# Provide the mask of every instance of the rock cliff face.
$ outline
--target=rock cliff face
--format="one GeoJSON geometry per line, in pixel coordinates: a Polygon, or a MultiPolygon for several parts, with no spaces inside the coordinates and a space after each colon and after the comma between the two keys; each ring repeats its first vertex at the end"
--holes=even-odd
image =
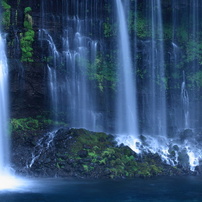
{"type": "Polygon", "coordinates": [[[10,11],[10,23],[8,27],[5,27],[7,34],[7,51],[8,61],[10,69],[10,87],[11,109],[11,117],[26,117],[38,115],[43,114],[44,111],[48,110],[47,88],[46,81],[47,80],[45,66],[45,62],[41,60],[42,49],[38,40],[37,39],[39,30],[40,20],[40,1],[6,1],[11,6],[10,11]],[[24,9],[29,6],[32,10],[30,14],[33,22],[34,40],[32,44],[33,51],[33,62],[22,61],[22,50],[21,43],[22,35],[28,30],[24,27],[25,15],[24,9]]]}
{"type": "MultiPolygon", "coordinates": [[[[48,65],[58,70],[57,79],[63,81],[71,72],[67,72],[66,68],[69,68],[67,59],[63,52],[67,51],[64,44],[65,37],[69,37],[68,41],[70,48],[72,52],[77,52],[79,47],[74,48],[75,34],[83,29],[82,33],[87,38],[83,39],[88,41],[87,37],[91,40],[95,39],[101,41],[103,38],[103,32],[104,14],[109,15],[105,6],[109,6],[107,2],[103,1],[99,3],[95,1],[44,1],[17,1],[8,0],[6,1],[10,8],[8,9],[4,9],[4,11],[9,13],[10,20],[4,27],[7,34],[7,53],[10,70],[11,116],[16,118],[21,117],[32,117],[38,115],[46,115],[50,116],[51,112],[51,105],[50,100],[51,93],[49,87],[50,77],[48,74],[48,65]],[[26,38],[30,30],[34,32],[33,40],[26,38]],[[31,20],[31,28],[25,26],[25,21],[31,20]],[[55,49],[60,56],[55,59],[55,49]],[[82,26],[82,21],[84,21],[87,19],[85,23],[82,26]],[[68,36],[63,32],[68,32],[68,36]],[[29,11],[26,13],[26,8],[29,11]]],[[[106,110],[103,106],[105,99],[110,99],[105,95],[106,98],[101,98],[99,106],[101,111],[106,110]]],[[[101,44],[99,41],[100,51],[102,46],[102,51],[108,46],[105,43],[101,44]]],[[[62,99],[58,94],[58,99],[62,99]]]]}
{"type": "MultiPolygon", "coordinates": [[[[7,53],[10,71],[10,79],[11,117],[17,118],[24,117],[35,117],[39,115],[45,116],[56,120],[63,121],[74,127],[85,127],[91,130],[114,131],[114,124],[117,84],[116,72],[117,68],[117,30],[116,7],[113,1],[77,0],[61,0],[49,1],[45,0],[25,1],[4,0],[3,10],[6,15],[3,26],[7,35],[7,53]],[[87,119],[89,123],[85,123],[87,119]]],[[[168,136],[173,136],[188,126],[199,130],[202,117],[200,113],[201,99],[200,95],[201,89],[201,44],[200,23],[198,23],[202,7],[201,3],[193,4],[189,1],[161,1],[163,28],[163,37],[165,78],[160,78],[157,74],[154,79],[150,73],[151,65],[159,59],[155,55],[155,51],[151,50],[151,45],[158,47],[159,39],[152,40],[151,28],[153,24],[151,16],[152,5],[150,0],[143,1],[139,0],[133,1],[128,1],[130,8],[127,13],[133,58],[133,64],[137,82],[137,97],[140,132],[148,134],[152,121],[151,100],[155,102],[158,98],[156,94],[151,98],[151,89],[149,84],[155,80],[154,85],[165,85],[165,97],[166,101],[165,106],[168,136]],[[151,58],[152,53],[155,58],[151,58]]]]}

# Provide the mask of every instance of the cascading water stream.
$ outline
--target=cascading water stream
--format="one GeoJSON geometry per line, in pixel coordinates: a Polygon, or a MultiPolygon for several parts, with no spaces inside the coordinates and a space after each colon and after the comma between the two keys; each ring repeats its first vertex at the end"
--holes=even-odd
{"type": "MultiPolygon", "coordinates": [[[[76,1],[72,2],[73,9],[75,13],[70,17],[69,12],[70,3],[63,1],[62,4],[62,8],[58,7],[57,9],[61,9],[61,16],[57,17],[53,14],[51,16],[53,23],[57,25],[61,24],[62,26],[60,35],[56,37],[54,32],[49,32],[45,29],[46,23],[50,17],[46,12],[50,12],[54,13],[54,4],[48,5],[46,1],[42,1],[41,6],[41,14],[42,20],[41,25],[41,29],[39,33],[39,39],[41,42],[42,46],[48,42],[48,54],[51,58],[48,64],[48,80],[50,99],[50,108],[52,111],[52,118],[56,121],[64,121],[71,127],[80,127],[95,131],[99,129],[97,123],[100,118],[100,114],[96,110],[96,94],[95,89],[88,77],[88,70],[89,64],[95,61],[97,53],[97,41],[92,39],[88,36],[90,31],[89,24],[87,23],[97,19],[93,9],[91,9],[91,15],[95,15],[95,19],[89,19],[86,11],[80,10],[79,3],[76,1]],[[62,45],[59,50],[58,44],[62,45]]],[[[88,0],[81,3],[86,9],[91,5],[88,0]]]]}
{"type": "Polygon", "coordinates": [[[186,89],[185,77],[185,73],[183,70],[183,80],[181,88],[181,97],[183,106],[184,118],[184,128],[186,129],[190,127],[189,114],[189,97],[188,93],[186,89]]]}
{"type": "Polygon", "coordinates": [[[35,147],[33,153],[32,151],[32,156],[30,162],[29,161],[26,167],[30,169],[35,162],[37,158],[38,159],[40,156],[42,152],[49,150],[50,146],[51,148],[51,143],[52,143],[54,138],[57,131],[54,131],[50,132],[45,135],[41,138],[39,139],[35,147]]]}
{"type": "Polygon", "coordinates": [[[7,58],[5,53],[4,40],[2,36],[2,34],[0,34],[0,116],[1,114],[0,119],[0,175],[1,175],[5,172],[5,168],[9,166],[9,145],[8,141],[9,137],[8,130],[8,71],[7,58]]]}
{"type": "MultiPolygon", "coordinates": [[[[178,78],[180,74],[180,72],[178,66],[181,56],[181,51],[179,47],[176,42],[175,29],[176,31],[175,22],[173,25],[172,44],[171,42],[172,48],[172,49],[170,53],[170,62],[171,66],[170,68],[172,75],[172,79],[168,82],[171,82],[167,85],[178,86],[179,84],[179,83],[176,78],[178,78]]],[[[182,114],[182,110],[184,110],[180,107],[182,107],[181,102],[176,102],[176,96],[173,96],[174,93],[179,94],[177,95],[181,96],[181,90],[180,93],[178,89],[175,89],[170,96],[169,101],[173,107],[173,112],[171,113],[170,114],[168,121],[170,122],[168,123],[174,125],[177,127],[173,127],[171,132],[172,132],[173,136],[176,133],[179,128],[184,128],[184,123],[183,118],[184,120],[184,114],[182,114]]],[[[175,20],[176,22],[176,19],[175,20]]]]}
{"type": "Polygon", "coordinates": [[[148,112],[147,116],[149,117],[149,121],[148,126],[149,131],[148,133],[153,136],[162,136],[167,137],[166,110],[166,100],[165,95],[166,87],[165,72],[164,67],[165,69],[164,52],[163,30],[162,17],[161,4],[160,0],[150,0],[149,3],[149,14],[151,30],[151,41],[149,45],[149,58],[148,71],[150,76],[148,80],[147,88],[150,93],[148,98],[148,112]]]}
{"type": "Polygon", "coordinates": [[[57,120],[58,103],[57,88],[57,78],[56,71],[55,69],[48,66],[48,70],[49,84],[50,95],[52,103],[52,108],[54,116],[54,118],[53,116],[54,120],[57,120]]]}
{"type": "MultiPolygon", "coordinates": [[[[159,154],[164,161],[171,165],[176,165],[180,162],[184,167],[189,166],[192,171],[196,165],[198,165],[201,155],[200,148],[192,149],[194,142],[178,137],[172,140],[167,137],[167,132],[166,89],[165,68],[164,47],[163,26],[162,19],[161,2],[158,0],[153,0],[149,1],[149,18],[151,30],[149,31],[151,34],[151,40],[144,42],[144,44],[147,48],[146,53],[148,58],[147,62],[148,74],[148,80],[144,82],[148,92],[146,99],[145,113],[147,121],[147,126],[143,131],[145,140],[141,143],[138,139],[138,132],[135,91],[135,85],[131,59],[130,52],[130,46],[125,17],[124,8],[121,0],[117,0],[116,3],[119,22],[119,46],[118,50],[120,50],[119,57],[119,65],[118,78],[119,82],[118,87],[118,92],[117,129],[118,138],[117,139],[118,143],[123,143],[127,145],[137,152],[146,151],[159,154]],[[186,163],[184,162],[183,157],[188,159],[186,163]],[[178,150],[174,150],[177,146],[178,150]],[[173,156],[170,154],[173,152],[173,156]]],[[[183,102],[184,117],[185,123],[184,121],[185,128],[189,128],[189,99],[186,88],[185,81],[185,76],[184,76],[181,88],[181,99],[183,102]]],[[[177,61],[180,57],[180,51],[176,44],[173,41],[173,68],[175,69],[177,65],[177,61]]]]}
{"type": "MultiPolygon", "coordinates": [[[[199,0],[194,0],[191,5],[190,7],[189,28],[189,43],[191,46],[191,52],[195,52],[195,48],[197,47],[198,49],[198,44],[200,44],[200,38],[199,40],[200,34],[200,15],[201,11],[199,9],[201,6],[201,1],[199,0]]],[[[192,88],[193,89],[189,91],[189,95],[191,99],[192,97],[192,103],[190,98],[190,106],[189,104],[190,110],[190,115],[189,113],[190,119],[190,127],[192,128],[196,128],[200,127],[201,123],[199,121],[200,114],[199,113],[200,104],[198,101],[198,97],[200,97],[200,91],[194,80],[192,80],[191,84],[192,88]]],[[[190,65],[189,68],[191,68],[192,71],[191,71],[193,75],[197,74],[199,72],[200,68],[199,62],[197,60],[193,60],[190,65]]]]}
{"type": "Polygon", "coordinates": [[[126,18],[123,5],[121,0],[116,0],[117,11],[119,31],[118,42],[118,51],[119,49],[118,58],[119,58],[118,63],[119,64],[118,71],[118,77],[119,85],[118,83],[117,114],[117,120],[116,124],[117,126],[118,142],[127,144],[136,151],[139,152],[136,148],[136,144],[138,137],[137,111],[136,100],[136,85],[134,79],[135,77],[133,71],[131,58],[129,38],[126,18]]]}
{"type": "MultiPolygon", "coordinates": [[[[25,184],[23,180],[15,177],[10,167],[10,163],[9,144],[9,129],[8,125],[9,113],[9,108],[8,87],[8,68],[7,59],[5,51],[5,42],[2,33],[0,33],[0,182],[1,180],[0,186],[0,190],[10,189],[15,189],[20,186],[22,187],[25,184]]],[[[29,184],[27,181],[27,185],[29,184]]]]}

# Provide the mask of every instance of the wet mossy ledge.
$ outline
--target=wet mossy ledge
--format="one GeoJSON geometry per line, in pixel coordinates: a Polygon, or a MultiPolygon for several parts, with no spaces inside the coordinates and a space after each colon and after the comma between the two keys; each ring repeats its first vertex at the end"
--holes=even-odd
{"type": "Polygon", "coordinates": [[[114,136],[98,132],[93,132],[83,129],[74,129],[64,128],[48,133],[46,128],[52,124],[51,120],[38,123],[35,119],[27,118],[29,119],[12,120],[14,125],[11,138],[12,142],[12,166],[18,175],[40,177],[70,177],[100,179],[109,178],[113,179],[120,178],[129,178],[142,177],[144,178],[158,176],[188,175],[193,174],[188,170],[181,167],[173,167],[164,163],[161,159],[159,155],[150,153],[143,153],[139,156],[127,146],[122,145],[118,146],[115,140],[114,136]]]}

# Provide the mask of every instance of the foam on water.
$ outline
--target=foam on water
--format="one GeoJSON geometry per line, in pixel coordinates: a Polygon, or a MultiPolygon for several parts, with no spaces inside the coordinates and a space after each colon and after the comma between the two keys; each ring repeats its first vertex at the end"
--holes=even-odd
{"type": "Polygon", "coordinates": [[[6,170],[0,175],[0,192],[3,191],[20,191],[25,190],[30,188],[30,186],[33,186],[33,182],[31,180],[20,177],[15,176],[8,168],[8,170],[4,169],[6,170]]]}
{"type": "Polygon", "coordinates": [[[136,138],[132,135],[123,134],[119,134],[116,138],[116,140],[118,144],[118,145],[123,144],[127,145],[128,146],[134,151],[135,151],[138,155],[141,151],[139,147],[141,143],[139,139],[136,138]]]}
{"type": "Polygon", "coordinates": [[[202,145],[196,145],[196,143],[193,143],[188,141],[180,142],[179,139],[170,139],[163,136],[156,137],[150,136],[149,135],[143,136],[138,139],[136,138],[132,135],[118,135],[116,138],[118,145],[123,144],[128,146],[134,151],[138,154],[140,154],[144,152],[149,153],[158,154],[164,163],[174,166],[181,165],[184,167],[188,168],[192,171],[195,171],[196,166],[200,166],[200,162],[202,158],[202,145]]]}

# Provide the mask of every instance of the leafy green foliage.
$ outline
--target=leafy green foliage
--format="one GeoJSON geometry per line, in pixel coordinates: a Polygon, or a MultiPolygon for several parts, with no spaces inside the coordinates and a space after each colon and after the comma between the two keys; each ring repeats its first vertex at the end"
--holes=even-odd
{"type": "Polygon", "coordinates": [[[110,87],[113,89],[115,88],[116,82],[116,74],[114,69],[115,65],[113,61],[112,56],[108,55],[106,55],[106,60],[101,54],[99,57],[98,55],[94,62],[88,65],[88,76],[90,80],[94,80],[97,82],[99,90],[102,92],[104,91],[105,87],[110,87]]]}
{"type": "Polygon", "coordinates": [[[190,62],[196,60],[200,63],[198,64],[202,64],[202,42],[197,42],[199,41],[190,40],[192,41],[188,41],[186,44],[186,62],[190,62]]]}
{"type": "Polygon", "coordinates": [[[1,4],[3,8],[3,15],[2,24],[6,27],[4,28],[8,29],[10,25],[10,20],[11,10],[11,6],[4,0],[2,0],[1,3],[1,4]]]}
{"type": "Polygon", "coordinates": [[[12,7],[5,1],[7,0],[4,0],[0,3],[2,3],[2,7],[5,9],[10,9],[12,7]]]}
{"type": "Polygon", "coordinates": [[[141,38],[145,38],[149,36],[149,32],[146,30],[148,30],[147,28],[148,26],[147,21],[143,18],[138,17],[137,22],[137,23],[133,25],[136,33],[137,35],[137,37],[141,38]]]}
{"type": "Polygon", "coordinates": [[[138,13],[134,13],[133,11],[130,12],[129,21],[129,31],[130,33],[135,32],[137,36],[137,37],[141,38],[145,38],[150,36],[150,32],[149,34],[148,29],[149,26],[147,20],[142,16],[138,13]]]}
{"type": "Polygon", "coordinates": [[[171,40],[172,39],[173,29],[172,31],[172,26],[168,25],[164,25],[163,32],[163,36],[165,40],[171,40]]]}
{"type": "Polygon", "coordinates": [[[25,14],[32,11],[31,7],[26,7],[24,10],[24,12],[25,14]]]}
{"type": "Polygon", "coordinates": [[[185,27],[181,26],[182,27],[178,27],[176,33],[177,38],[178,38],[181,43],[182,44],[186,43],[188,41],[189,37],[189,35],[185,27]]]}
{"type": "Polygon", "coordinates": [[[113,35],[113,29],[112,25],[108,22],[104,22],[106,23],[103,23],[104,35],[106,38],[114,36],[113,35]]]}
{"type": "Polygon", "coordinates": [[[110,21],[109,17],[107,18],[106,19],[106,20],[103,24],[103,28],[104,36],[107,38],[112,37],[116,34],[117,26],[117,25],[111,22],[110,21]]]}
{"type": "Polygon", "coordinates": [[[145,69],[138,68],[136,71],[137,76],[142,79],[144,79],[145,76],[147,72],[147,70],[145,69]]]}
{"type": "Polygon", "coordinates": [[[66,126],[66,124],[62,122],[56,122],[52,120],[43,118],[44,117],[38,118],[26,117],[28,118],[22,118],[16,119],[18,118],[11,119],[10,123],[11,129],[13,132],[20,131],[33,131],[45,128],[48,126],[50,126],[49,127],[53,125],[60,126],[66,126]]]}
{"type": "Polygon", "coordinates": [[[22,62],[33,62],[33,50],[32,46],[34,41],[34,38],[35,34],[32,27],[33,23],[33,21],[31,15],[28,13],[32,10],[31,9],[30,7],[26,7],[24,11],[25,15],[24,24],[24,29],[26,30],[22,35],[21,33],[21,37],[20,41],[22,54],[21,59],[22,62]]]}
{"type": "Polygon", "coordinates": [[[103,31],[104,37],[108,38],[112,37],[116,34],[116,30],[117,26],[116,25],[109,16],[111,15],[112,11],[111,5],[107,3],[105,3],[104,8],[105,12],[106,10],[107,17],[104,18],[104,21],[102,25],[103,27],[103,31]]]}
{"type": "Polygon", "coordinates": [[[192,83],[190,84],[191,86],[189,87],[193,87],[195,85],[198,87],[202,87],[202,70],[199,71],[195,72],[197,73],[193,73],[193,74],[188,76],[188,80],[192,83]]]}

